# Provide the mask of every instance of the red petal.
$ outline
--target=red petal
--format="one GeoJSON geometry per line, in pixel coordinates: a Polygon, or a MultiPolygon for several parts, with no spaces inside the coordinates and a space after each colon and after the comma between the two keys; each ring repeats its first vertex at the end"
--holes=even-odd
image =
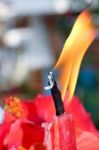
{"type": "Polygon", "coordinates": [[[93,123],[89,113],[86,111],[83,105],[76,96],[74,97],[73,98],[70,104],[66,103],[69,102],[65,99],[64,105],[67,112],[72,114],[74,118],[75,128],[78,128],[85,131],[89,131],[92,132],[97,135],[99,134],[95,127],[94,123],[93,123]]]}
{"type": "Polygon", "coordinates": [[[29,150],[46,150],[45,146],[41,143],[34,143],[33,146],[31,146],[29,150]]]}
{"type": "Polygon", "coordinates": [[[20,126],[21,125],[21,121],[19,120],[14,123],[12,123],[10,130],[6,137],[4,141],[4,143],[6,146],[6,147],[10,148],[14,146],[16,147],[20,146],[22,142],[23,132],[20,126]]]}
{"type": "Polygon", "coordinates": [[[41,126],[31,124],[29,123],[22,123],[21,128],[22,126],[23,134],[23,144],[22,144],[25,148],[29,148],[33,143],[43,143],[44,137],[44,132],[43,128],[39,127],[41,126]]]}
{"type": "Polygon", "coordinates": [[[77,138],[77,150],[99,150],[99,139],[93,134],[89,132],[82,132],[77,138]]]}
{"type": "MultiPolygon", "coordinates": [[[[46,96],[40,95],[35,98],[36,99],[24,101],[21,100],[20,102],[23,107],[24,115],[25,113],[25,118],[26,118],[30,121],[34,122],[38,124],[41,124],[43,122],[49,122],[53,120],[55,115],[55,110],[54,103],[51,96],[46,96]]],[[[13,122],[11,121],[18,119],[11,114],[13,113],[8,113],[7,110],[5,114],[5,118],[4,122],[13,122]]],[[[7,98],[7,102],[9,99],[10,98],[7,98]]]]}
{"type": "Polygon", "coordinates": [[[2,144],[4,144],[4,140],[6,136],[10,129],[11,124],[3,124],[1,125],[0,126],[0,150],[2,150],[4,145],[2,144]]]}
{"type": "Polygon", "coordinates": [[[56,114],[55,110],[54,103],[51,96],[46,96],[40,95],[38,96],[34,99],[34,100],[32,104],[29,108],[29,114],[30,112],[29,116],[30,120],[32,120],[36,123],[50,122],[53,121],[53,120],[55,116],[55,112],[56,114]]]}
{"type": "Polygon", "coordinates": [[[40,126],[32,124],[28,122],[26,122],[22,120],[17,120],[17,122],[16,120],[14,124],[13,122],[10,130],[10,131],[5,139],[5,145],[9,148],[13,147],[13,146],[17,147],[22,146],[28,149],[30,148],[33,143],[43,142],[41,143],[43,143],[44,132],[42,128],[40,126]]]}

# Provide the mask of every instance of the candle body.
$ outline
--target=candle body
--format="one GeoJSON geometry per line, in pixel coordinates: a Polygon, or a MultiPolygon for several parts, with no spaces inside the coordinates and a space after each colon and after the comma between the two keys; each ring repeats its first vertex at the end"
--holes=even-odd
{"type": "Polygon", "coordinates": [[[77,150],[76,147],[75,131],[74,128],[73,119],[71,114],[64,114],[60,116],[55,118],[55,120],[51,123],[44,125],[45,130],[44,145],[46,146],[46,150],[77,150]]]}

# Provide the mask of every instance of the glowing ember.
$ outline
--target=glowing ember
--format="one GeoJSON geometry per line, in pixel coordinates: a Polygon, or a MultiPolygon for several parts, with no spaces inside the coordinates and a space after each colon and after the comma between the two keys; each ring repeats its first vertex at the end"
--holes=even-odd
{"type": "Polygon", "coordinates": [[[57,69],[57,68],[61,68],[60,81],[62,89],[62,94],[63,100],[67,90],[69,94],[69,100],[71,99],[74,93],[75,88],[79,71],[82,59],[86,51],[94,39],[96,34],[95,30],[92,23],[92,19],[91,16],[88,11],[85,11],[81,13],[78,18],[74,25],[74,26],[67,40],[66,41],[61,54],[58,61],[55,66],[54,68],[57,69]]]}

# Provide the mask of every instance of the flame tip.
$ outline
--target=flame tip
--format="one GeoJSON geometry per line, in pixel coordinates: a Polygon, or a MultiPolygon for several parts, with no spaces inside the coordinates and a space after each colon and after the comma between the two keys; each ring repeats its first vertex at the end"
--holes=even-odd
{"type": "Polygon", "coordinates": [[[80,67],[83,57],[86,51],[90,45],[93,41],[96,35],[96,31],[94,26],[92,22],[92,17],[88,10],[84,10],[78,17],[69,36],[64,45],[63,49],[59,58],[57,62],[54,67],[54,69],[60,68],[61,65],[61,70],[60,81],[62,88],[63,86],[62,95],[64,96],[68,88],[68,90],[70,99],[71,99],[74,93],[75,88],[77,80],[80,67]]]}

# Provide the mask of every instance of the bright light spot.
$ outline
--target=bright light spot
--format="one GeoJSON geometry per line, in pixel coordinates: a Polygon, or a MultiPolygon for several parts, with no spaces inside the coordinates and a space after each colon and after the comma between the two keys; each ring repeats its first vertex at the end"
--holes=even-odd
{"type": "Polygon", "coordinates": [[[60,14],[62,14],[66,12],[70,7],[70,2],[67,0],[54,0],[53,3],[54,11],[60,14]]]}
{"type": "Polygon", "coordinates": [[[7,46],[12,47],[16,47],[20,44],[21,38],[21,37],[20,33],[16,30],[12,30],[7,33],[5,35],[3,39],[4,42],[7,46]]]}

